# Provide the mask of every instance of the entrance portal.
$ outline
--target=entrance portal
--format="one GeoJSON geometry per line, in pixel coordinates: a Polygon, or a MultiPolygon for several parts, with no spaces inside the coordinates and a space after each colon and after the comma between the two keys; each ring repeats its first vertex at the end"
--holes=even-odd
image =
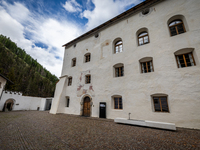
{"type": "Polygon", "coordinates": [[[11,99],[10,99],[6,101],[3,108],[3,111],[11,111],[14,103],[15,102],[11,99]]]}
{"type": "Polygon", "coordinates": [[[90,117],[90,98],[89,97],[85,97],[84,99],[83,112],[83,116],[90,117]]]}

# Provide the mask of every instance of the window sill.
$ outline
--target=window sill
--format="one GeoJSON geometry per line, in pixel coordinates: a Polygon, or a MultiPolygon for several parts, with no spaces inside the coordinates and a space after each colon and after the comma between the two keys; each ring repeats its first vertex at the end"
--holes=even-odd
{"type": "Polygon", "coordinates": [[[137,46],[139,47],[149,44],[150,42],[140,45],[137,46]]]}
{"type": "Polygon", "coordinates": [[[155,113],[169,113],[171,112],[167,112],[157,111],[152,111],[155,113]]]}
{"type": "Polygon", "coordinates": [[[125,77],[123,76],[115,77],[117,76],[113,77],[116,78],[125,77]]]}
{"type": "Polygon", "coordinates": [[[114,111],[123,111],[123,109],[111,109],[114,111]]]}
{"type": "Polygon", "coordinates": [[[153,72],[141,73],[139,74],[147,74],[154,73],[154,70],[153,72]]]}
{"type": "Polygon", "coordinates": [[[195,67],[196,65],[192,66],[182,67],[179,68],[178,66],[178,69],[189,68],[195,67]]]}
{"type": "Polygon", "coordinates": [[[119,54],[124,52],[122,51],[123,52],[113,53],[114,54],[119,54]]]}

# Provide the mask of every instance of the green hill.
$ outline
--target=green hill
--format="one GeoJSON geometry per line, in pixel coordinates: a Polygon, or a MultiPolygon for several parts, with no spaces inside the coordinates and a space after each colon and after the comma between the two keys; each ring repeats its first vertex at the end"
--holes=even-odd
{"type": "Polygon", "coordinates": [[[8,38],[2,35],[0,35],[0,73],[1,73],[11,80],[14,84],[7,82],[6,86],[6,90],[22,92],[24,96],[25,95],[27,96],[48,97],[53,97],[56,83],[59,79],[54,75],[53,75],[29,55],[23,50],[21,48],[17,47],[17,45],[8,38]]]}

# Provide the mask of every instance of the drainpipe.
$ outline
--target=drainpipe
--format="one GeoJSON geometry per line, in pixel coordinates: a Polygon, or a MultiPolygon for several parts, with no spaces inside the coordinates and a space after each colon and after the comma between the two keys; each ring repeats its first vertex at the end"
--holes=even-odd
{"type": "Polygon", "coordinates": [[[129,113],[129,121],[130,119],[130,114],[132,113],[129,113]]]}

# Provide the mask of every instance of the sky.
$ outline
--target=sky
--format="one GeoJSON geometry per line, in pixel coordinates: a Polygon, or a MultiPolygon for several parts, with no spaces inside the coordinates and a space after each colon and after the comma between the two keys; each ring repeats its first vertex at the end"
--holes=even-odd
{"type": "Polygon", "coordinates": [[[62,66],[64,54],[64,49],[63,45],[67,43],[105,22],[125,11],[140,3],[145,0],[0,0],[0,34],[9,37],[13,41],[21,48],[25,50],[32,58],[36,59],[39,63],[53,74],[54,74],[58,77],[62,76],[61,75],[62,66]]]}

